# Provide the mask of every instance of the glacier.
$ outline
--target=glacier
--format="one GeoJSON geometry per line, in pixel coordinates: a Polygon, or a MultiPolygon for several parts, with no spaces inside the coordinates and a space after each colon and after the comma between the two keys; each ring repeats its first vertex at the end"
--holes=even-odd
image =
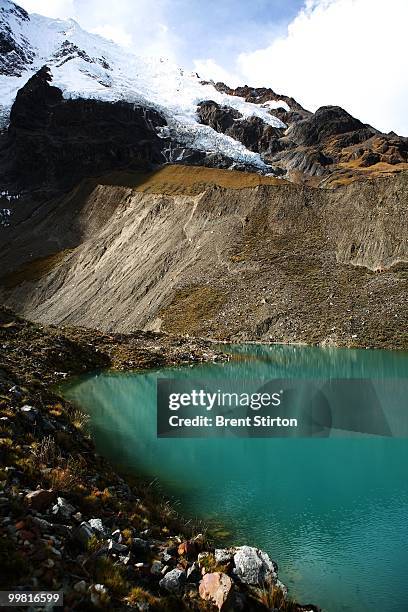
{"type": "MultiPolygon", "coordinates": [[[[50,68],[54,85],[61,89],[65,98],[86,98],[113,102],[121,100],[156,109],[164,115],[168,123],[167,133],[184,145],[201,151],[218,153],[232,158],[234,162],[252,165],[264,171],[268,169],[259,154],[250,151],[238,141],[198,122],[197,105],[204,100],[212,100],[221,105],[236,109],[245,119],[254,115],[273,127],[282,128],[288,127],[272,113],[274,108],[289,108],[286,102],[281,100],[269,101],[262,105],[247,102],[242,98],[219,92],[211,83],[202,83],[198,75],[182,69],[167,58],[138,56],[111,41],[82,29],[76,21],[53,19],[35,14],[29,14],[8,0],[0,0],[0,33],[12,38],[17,49],[23,49],[26,60],[20,70],[2,70],[0,77],[0,123],[3,127],[7,124],[10,110],[17,92],[35,72],[45,65],[50,68]]],[[[15,51],[10,51],[6,61],[8,66],[13,65],[13,54],[18,59],[15,51]]]]}

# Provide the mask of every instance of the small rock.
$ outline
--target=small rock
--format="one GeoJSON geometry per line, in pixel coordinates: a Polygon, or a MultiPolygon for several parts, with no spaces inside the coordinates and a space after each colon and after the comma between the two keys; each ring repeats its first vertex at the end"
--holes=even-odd
{"type": "Polygon", "coordinates": [[[66,520],[69,520],[72,515],[75,511],[75,507],[70,504],[62,497],[58,497],[57,502],[52,509],[52,513],[58,518],[66,520]]]}
{"type": "Polygon", "coordinates": [[[216,572],[205,574],[200,583],[199,588],[199,593],[202,599],[212,602],[220,611],[225,609],[227,607],[232,595],[233,587],[233,583],[230,577],[224,573],[216,572]]]}
{"type": "Polygon", "coordinates": [[[162,562],[158,560],[154,560],[152,564],[150,570],[153,575],[161,575],[163,568],[164,567],[162,562]]]}
{"type": "Polygon", "coordinates": [[[235,549],[215,549],[214,554],[215,559],[217,563],[222,564],[227,564],[231,562],[233,558],[234,550],[235,549]]]}
{"type": "Polygon", "coordinates": [[[25,405],[20,408],[20,410],[24,416],[30,423],[34,424],[36,421],[38,417],[38,410],[36,410],[33,406],[25,405]]]}
{"type": "Polygon", "coordinates": [[[139,538],[133,538],[132,543],[132,551],[136,553],[138,552],[141,553],[145,553],[150,551],[150,546],[149,542],[143,539],[139,538]]]}
{"type": "Polygon", "coordinates": [[[140,532],[143,536],[147,537],[151,535],[151,529],[149,528],[146,529],[140,532]]]}
{"type": "Polygon", "coordinates": [[[93,531],[97,533],[97,535],[102,536],[102,537],[107,535],[108,533],[107,529],[104,526],[101,519],[99,518],[92,518],[90,519],[89,519],[88,523],[91,527],[93,531]]]}
{"type": "Polygon", "coordinates": [[[172,563],[172,562],[175,563],[175,559],[173,555],[169,554],[168,552],[164,552],[162,556],[162,559],[165,564],[172,563]]]}
{"type": "Polygon", "coordinates": [[[172,593],[181,594],[184,588],[186,580],[186,575],[184,571],[178,568],[176,568],[166,573],[159,583],[160,587],[172,593]]]}
{"type": "Polygon", "coordinates": [[[248,546],[242,546],[237,548],[234,557],[235,568],[234,572],[241,581],[246,584],[261,587],[269,583],[275,583],[277,576],[274,564],[266,553],[259,549],[248,546]]]}
{"type": "Polygon", "coordinates": [[[111,537],[114,541],[118,543],[122,543],[122,535],[120,529],[116,529],[118,530],[113,531],[111,535],[111,537]]]}
{"type": "Polygon", "coordinates": [[[28,530],[22,529],[20,530],[19,530],[18,534],[20,538],[26,541],[31,541],[35,539],[35,534],[28,530]]]}
{"type": "Polygon", "coordinates": [[[65,525],[56,523],[52,525],[52,528],[56,534],[62,536],[66,537],[70,537],[72,533],[73,529],[73,527],[69,525],[65,525]]]}
{"type": "Polygon", "coordinates": [[[107,590],[104,585],[100,584],[94,584],[89,587],[91,601],[95,606],[100,607],[104,607],[108,603],[110,599],[107,590]]]}
{"type": "Polygon", "coordinates": [[[37,517],[32,517],[32,522],[43,532],[48,532],[52,531],[53,527],[51,523],[44,519],[37,517]]]}
{"type": "Polygon", "coordinates": [[[181,556],[190,557],[195,555],[196,553],[196,547],[194,543],[190,541],[183,541],[178,547],[178,554],[181,556]]]}
{"type": "Polygon", "coordinates": [[[25,496],[25,500],[28,505],[32,508],[41,512],[47,509],[55,499],[56,495],[54,491],[50,490],[38,489],[30,492],[25,496]]]}
{"type": "Polygon", "coordinates": [[[22,392],[21,388],[15,385],[9,389],[10,394],[11,393],[16,397],[22,397],[22,392]]]}
{"type": "Polygon", "coordinates": [[[201,578],[201,573],[197,563],[194,562],[187,570],[186,575],[187,575],[187,579],[189,582],[193,582],[198,583],[201,578]]]}
{"type": "Polygon", "coordinates": [[[79,593],[84,594],[86,591],[87,590],[87,586],[85,580],[80,580],[73,585],[74,590],[79,593]]]}
{"type": "Polygon", "coordinates": [[[73,531],[73,538],[79,542],[83,547],[83,548],[87,549],[88,543],[90,539],[94,536],[94,532],[88,522],[84,521],[73,531]]]}
{"type": "Polygon", "coordinates": [[[110,538],[108,541],[108,551],[113,554],[123,554],[128,552],[128,548],[127,546],[114,541],[110,538]]]}

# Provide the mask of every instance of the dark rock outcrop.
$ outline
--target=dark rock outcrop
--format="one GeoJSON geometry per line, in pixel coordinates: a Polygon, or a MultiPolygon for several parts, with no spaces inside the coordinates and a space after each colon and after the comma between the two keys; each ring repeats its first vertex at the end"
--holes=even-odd
{"type": "Polygon", "coordinates": [[[338,106],[325,106],[318,109],[314,114],[307,118],[292,125],[287,132],[287,136],[297,144],[307,146],[314,146],[322,143],[329,137],[347,133],[363,132],[363,141],[378,132],[369,126],[365,125],[338,106]]]}
{"type": "Polygon", "coordinates": [[[235,109],[225,106],[221,106],[213,100],[207,100],[209,101],[204,101],[199,104],[197,113],[201,123],[209,126],[218,132],[225,133],[233,127],[235,120],[242,118],[242,115],[235,109]]]}
{"type": "Polygon", "coordinates": [[[262,168],[254,164],[247,162],[238,162],[231,157],[223,154],[221,152],[200,150],[186,146],[181,143],[171,142],[166,152],[166,161],[172,164],[195,166],[199,166],[209,168],[215,168],[227,170],[235,170],[243,172],[250,172],[260,174],[273,174],[277,176],[281,174],[280,170],[273,167],[267,164],[262,168]]]}
{"type": "Polygon", "coordinates": [[[252,151],[259,153],[266,153],[275,152],[282,149],[278,143],[279,138],[283,136],[285,128],[275,128],[265,122],[261,118],[254,116],[245,119],[237,110],[227,106],[222,106],[211,100],[201,102],[198,106],[197,113],[201,123],[208,125],[218,132],[224,133],[239,141],[247,148],[252,151]]]}
{"type": "Polygon", "coordinates": [[[246,86],[232,90],[222,84],[216,84],[219,90],[234,95],[240,95],[250,102],[262,104],[269,100],[283,99],[287,103],[293,104],[290,111],[282,108],[271,110],[271,113],[281,119],[288,127],[284,128],[274,128],[260,118],[255,116],[244,118],[238,111],[227,106],[222,106],[211,100],[202,101],[198,106],[197,113],[201,122],[241,142],[250,150],[260,154],[266,163],[272,166],[276,174],[284,174],[295,182],[309,182],[316,187],[324,180],[328,186],[353,181],[360,177],[368,177],[364,169],[373,167],[374,172],[390,172],[404,168],[408,161],[408,139],[392,134],[383,134],[372,127],[363,123],[338,106],[329,106],[321,107],[313,114],[306,111],[295,101],[284,96],[280,97],[271,90],[266,88],[252,89],[246,86]]]}
{"type": "Polygon", "coordinates": [[[311,114],[310,112],[305,109],[293,98],[285,95],[279,94],[270,88],[262,87],[256,88],[246,85],[233,88],[228,87],[225,83],[219,82],[213,84],[218,91],[243,98],[248,102],[258,104],[262,104],[272,100],[273,101],[283,101],[290,107],[291,111],[296,111],[299,115],[299,117],[305,117],[311,114]]]}
{"type": "Polygon", "coordinates": [[[84,177],[123,168],[150,168],[165,161],[163,152],[167,142],[158,136],[157,129],[167,124],[164,117],[156,111],[125,102],[112,103],[89,99],[64,99],[61,90],[50,84],[51,76],[48,68],[43,66],[18,93],[11,111],[9,127],[0,150],[0,164],[6,185],[16,186],[20,189],[66,190],[76,184],[84,177]]]}
{"type": "Polygon", "coordinates": [[[98,63],[106,70],[111,69],[108,63],[103,57],[99,58],[92,58],[83,50],[73,43],[67,40],[65,40],[61,45],[61,46],[55,53],[53,57],[60,62],[56,65],[59,67],[78,56],[86,62],[91,64],[94,63],[98,63]]]}

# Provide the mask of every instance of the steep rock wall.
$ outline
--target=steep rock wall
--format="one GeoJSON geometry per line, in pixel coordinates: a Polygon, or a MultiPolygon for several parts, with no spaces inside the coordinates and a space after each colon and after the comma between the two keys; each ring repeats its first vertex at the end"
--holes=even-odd
{"type": "MultiPolygon", "coordinates": [[[[2,301],[31,318],[52,323],[73,323],[106,330],[161,329],[173,332],[224,338],[319,342],[340,344],[397,345],[406,342],[408,265],[406,175],[355,184],[333,191],[318,190],[277,181],[247,187],[241,180],[227,187],[208,181],[198,172],[187,188],[183,181],[178,184],[180,170],[169,167],[159,180],[155,175],[137,184],[96,184],[83,199],[80,212],[75,215],[75,226],[83,225],[77,244],[37,272],[36,260],[3,278],[2,301]]],[[[42,232],[59,233],[43,219],[42,232]]],[[[58,206],[66,211],[61,201],[53,213],[58,217],[58,206]]]]}

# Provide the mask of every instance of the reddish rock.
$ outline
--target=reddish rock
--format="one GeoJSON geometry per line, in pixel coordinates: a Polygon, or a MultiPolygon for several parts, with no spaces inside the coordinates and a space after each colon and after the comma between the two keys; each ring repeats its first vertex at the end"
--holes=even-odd
{"type": "Polygon", "coordinates": [[[194,542],[188,541],[186,541],[181,543],[178,547],[178,554],[181,556],[190,557],[195,555],[196,553],[196,546],[194,542]]]}
{"type": "Polygon", "coordinates": [[[23,529],[19,531],[19,535],[22,540],[27,541],[25,540],[30,541],[34,540],[36,536],[35,535],[33,532],[23,529]]]}
{"type": "Polygon", "coordinates": [[[54,491],[50,490],[39,489],[34,491],[29,492],[25,497],[26,503],[32,508],[41,512],[45,510],[55,501],[56,495],[54,491]]]}
{"type": "Polygon", "coordinates": [[[214,572],[214,573],[206,573],[200,582],[199,591],[201,598],[212,603],[221,611],[226,609],[230,601],[233,589],[233,583],[230,577],[224,573],[214,572]]]}
{"type": "Polygon", "coordinates": [[[25,525],[25,522],[24,521],[20,521],[16,523],[15,527],[17,530],[21,530],[24,529],[25,525]]]}

